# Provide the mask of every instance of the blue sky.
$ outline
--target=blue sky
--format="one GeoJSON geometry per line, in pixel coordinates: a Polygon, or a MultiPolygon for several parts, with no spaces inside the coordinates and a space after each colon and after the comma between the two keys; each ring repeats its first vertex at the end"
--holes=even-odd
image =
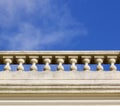
{"type": "Polygon", "coordinates": [[[0,50],[119,50],[120,48],[119,44],[120,40],[120,0],[0,0],[0,50]]]}

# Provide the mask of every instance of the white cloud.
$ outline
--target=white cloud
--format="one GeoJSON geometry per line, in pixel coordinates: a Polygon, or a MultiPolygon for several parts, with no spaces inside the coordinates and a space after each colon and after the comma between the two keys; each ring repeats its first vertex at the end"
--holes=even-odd
{"type": "MultiPolygon", "coordinates": [[[[85,28],[84,29],[84,25],[74,19],[71,14],[68,6],[66,1],[65,0],[64,4],[59,2],[61,2],[60,0],[56,1],[58,0],[0,0],[0,15],[1,13],[0,20],[0,28],[2,29],[0,38],[4,40],[9,44],[7,48],[7,49],[16,50],[26,50],[45,49],[46,49],[47,46],[50,49],[52,45],[63,45],[63,40],[64,40],[69,42],[72,38],[77,37],[79,38],[82,35],[86,35],[87,32],[85,28]]],[[[3,42],[0,43],[2,45],[3,42]]]]}

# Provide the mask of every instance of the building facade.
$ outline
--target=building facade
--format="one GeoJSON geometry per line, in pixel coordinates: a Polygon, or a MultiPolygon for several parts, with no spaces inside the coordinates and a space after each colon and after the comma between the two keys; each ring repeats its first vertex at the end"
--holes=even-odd
{"type": "Polygon", "coordinates": [[[27,52],[21,51],[4,51],[0,53],[0,62],[1,66],[0,77],[0,106],[41,106],[39,105],[46,106],[100,106],[104,106],[108,105],[113,106],[120,106],[120,66],[120,51],[45,51],[25,51],[27,52]]]}

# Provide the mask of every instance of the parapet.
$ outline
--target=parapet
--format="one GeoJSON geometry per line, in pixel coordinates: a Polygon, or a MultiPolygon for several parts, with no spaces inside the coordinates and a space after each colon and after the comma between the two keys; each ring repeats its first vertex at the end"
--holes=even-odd
{"type": "Polygon", "coordinates": [[[0,64],[1,66],[0,71],[0,97],[9,97],[7,96],[14,97],[21,96],[25,97],[26,95],[28,98],[28,95],[34,97],[62,97],[62,96],[70,98],[71,97],[104,97],[102,96],[111,97],[120,97],[120,73],[119,69],[120,59],[120,51],[1,51],[0,54],[0,64]],[[66,64],[68,70],[66,70],[66,64]],[[94,66],[94,70],[92,70],[93,68],[93,64],[94,66]],[[27,67],[27,71],[25,70],[26,68],[24,67],[27,67]],[[54,65],[54,68],[51,66],[54,65]],[[107,67],[107,71],[105,67],[107,67]],[[12,70],[15,69],[14,71],[12,70]]]}

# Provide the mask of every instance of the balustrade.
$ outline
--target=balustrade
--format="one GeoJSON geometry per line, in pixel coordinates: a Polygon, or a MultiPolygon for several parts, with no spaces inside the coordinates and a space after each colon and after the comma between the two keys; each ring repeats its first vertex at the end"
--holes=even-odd
{"type": "Polygon", "coordinates": [[[58,51],[56,52],[49,52],[45,51],[47,52],[0,52],[0,64],[4,64],[4,69],[0,68],[0,70],[8,71],[12,71],[11,65],[17,65],[17,66],[16,70],[21,71],[26,71],[25,69],[25,65],[29,65],[29,70],[32,71],[37,71],[41,70],[39,68],[40,67],[43,65],[44,65],[43,69],[40,71],[51,71],[54,69],[50,66],[55,65],[56,69],[54,70],[59,71],[66,71],[65,65],[69,65],[69,71],[81,71],[79,70],[88,71],[92,71],[92,65],[95,65],[96,67],[96,71],[105,71],[104,64],[109,65],[106,67],[109,67],[109,71],[115,71],[120,70],[116,64],[120,64],[120,52],[118,51],[90,51],[92,52],[85,51],[71,52],[73,51],[63,52],[58,51]],[[83,65],[83,68],[81,69],[80,70],[80,65],[83,65]],[[39,67],[38,66],[39,64],[39,67]]]}

